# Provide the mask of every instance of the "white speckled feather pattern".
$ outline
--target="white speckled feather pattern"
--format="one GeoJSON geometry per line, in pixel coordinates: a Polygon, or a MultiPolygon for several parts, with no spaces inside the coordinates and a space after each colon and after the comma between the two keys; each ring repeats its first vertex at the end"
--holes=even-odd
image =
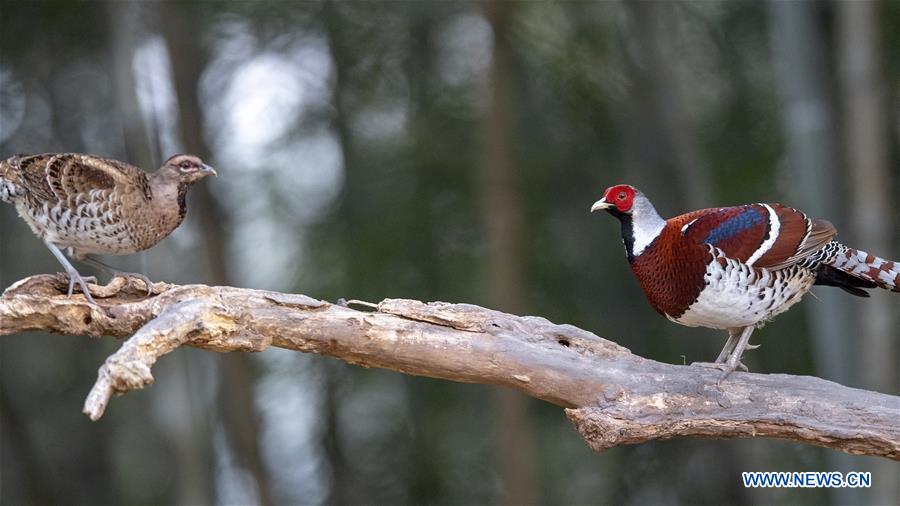
{"type": "Polygon", "coordinates": [[[816,278],[812,270],[798,266],[773,271],[763,268],[756,268],[726,257],[720,249],[710,246],[710,259],[704,278],[704,287],[693,304],[678,318],[668,317],[678,323],[693,327],[699,326],[717,329],[729,329],[760,324],[784,312],[801,300],[802,296],[813,286],[816,278]]]}

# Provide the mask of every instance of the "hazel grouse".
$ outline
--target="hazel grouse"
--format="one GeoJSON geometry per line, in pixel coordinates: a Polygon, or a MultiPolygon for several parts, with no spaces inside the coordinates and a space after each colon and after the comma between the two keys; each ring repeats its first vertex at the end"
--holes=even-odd
{"type": "MultiPolygon", "coordinates": [[[[73,153],[17,155],[0,162],[0,201],[13,204],[18,212],[64,267],[70,279],[68,294],[71,298],[75,284],[79,285],[87,300],[95,304],[86,284],[87,278],[82,277],[61,251],[65,249],[72,258],[103,268],[107,267],[86,255],[123,255],[145,250],[157,244],[181,224],[185,215],[185,195],[191,185],[209,175],[216,175],[215,171],[193,155],[180,154],[170,157],[156,172],[149,174],[137,167],[123,162],[90,155],[73,153]]],[[[144,275],[115,273],[143,279],[150,291],[150,281],[144,275]]]]}
{"type": "Polygon", "coordinates": [[[681,325],[728,330],[729,340],[713,365],[723,371],[722,379],[742,365],[740,361],[754,329],[793,306],[814,285],[836,286],[856,296],[869,297],[865,289],[877,288],[900,292],[900,264],[846,246],[834,240],[837,229],[828,221],[809,218],[802,212],[780,204],[759,204],[699,210],[665,220],[657,212],[647,197],[631,185],[617,185],[607,189],[600,200],[593,204],[591,211],[606,210],[620,221],[628,262],[654,310],[681,325]]]}

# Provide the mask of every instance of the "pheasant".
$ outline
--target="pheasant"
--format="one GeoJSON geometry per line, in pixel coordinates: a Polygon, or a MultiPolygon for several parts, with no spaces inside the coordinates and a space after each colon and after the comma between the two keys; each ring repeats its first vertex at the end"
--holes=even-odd
{"type": "MultiPolygon", "coordinates": [[[[72,258],[109,271],[109,267],[87,256],[92,254],[109,255],[123,255],[145,250],[157,244],[181,224],[185,215],[185,194],[192,184],[216,172],[195,156],[181,154],[170,157],[155,173],[149,174],[139,168],[123,162],[77,153],[16,155],[0,162],[0,201],[13,204],[20,215],[64,267],[69,277],[68,297],[72,296],[74,286],[78,283],[87,301],[96,304],[87,287],[88,280],[97,281],[92,277],[82,277],[61,251],[65,249],[72,258]]],[[[150,292],[151,284],[145,275],[112,271],[116,275],[141,278],[150,292]]]]}
{"type": "Polygon", "coordinates": [[[757,204],[700,210],[663,220],[644,193],[629,185],[617,185],[607,189],[600,200],[592,204],[591,211],[606,210],[621,222],[622,237],[630,266],[652,307],[663,316],[682,325],[727,330],[729,337],[715,363],[697,363],[722,369],[721,381],[738,367],[746,369],[740,361],[743,351],[756,347],[747,344],[754,329],[787,310],[815,285],[835,286],[861,298],[870,296],[864,289],[881,288],[900,293],[900,262],[892,262],[846,246],[834,240],[837,229],[828,221],[809,218],[798,210],[779,204],[757,204]]]}

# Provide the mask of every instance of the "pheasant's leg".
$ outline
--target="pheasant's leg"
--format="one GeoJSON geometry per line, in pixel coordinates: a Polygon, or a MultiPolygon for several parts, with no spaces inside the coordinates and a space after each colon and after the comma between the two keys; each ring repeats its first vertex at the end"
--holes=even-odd
{"type": "Polygon", "coordinates": [[[97,305],[90,293],[87,284],[87,280],[92,279],[95,283],[97,278],[91,277],[82,277],[65,256],[58,247],[48,242],[44,242],[65,269],[69,278],[68,297],[72,296],[75,283],[79,284],[85,297],[89,303],[97,305]]]}
{"type": "Polygon", "coordinates": [[[744,365],[740,361],[741,357],[749,342],[750,337],[756,327],[751,325],[744,328],[739,340],[726,362],[726,367],[723,371],[723,375],[720,377],[719,382],[723,380],[740,365],[744,365]]]}
{"type": "MultiPolygon", "coordinates": [[[[713,368],[725,372],[725,377],[736,368],[745,372],[749,371],[748,367],[739,360],[734,368],[727,363],[727,359],[730,358],[738,344],[738,340],[745,328],[739,328],[737,329],[729,329],[729,337],[726,343],[715,362],[695,362],[690,365],[695,366],[713,368]]],[[[744,350],[751,350],[759,347],[759,345],[753,345],[745,344],[744,350]]]]}
{"type": "Polygon", "coordinates": [[[139,273],[131,273],[119,271],[116,269],[96,259],[88,256],[75,257],[81,262],[99,269],[114,277],[124,277],[128,282],[128,286],[132,285],[133,278],[137,278],[144,282],[148,295],[152,294],[153,283],[146,275],[139,273]]]}
{"type": "Polygon", "coordinates": [[[739,329],[729,329],[728,332],[729,336],[724,346],[716,360],[713,362],[692,362],[690,366],[694,366],[712,368],[722,370],[726,367],[725,361],[736,345],[739,335],[739,329]]]}
{"type": "Polygon", "coordinates": [[[715,361],[715,363],[724,363],[727,358],[730,354],[734,348],[737,342],[739,335],[738,330],[734,329],[728,329],[729,337],[719,355],[715,361]]]}

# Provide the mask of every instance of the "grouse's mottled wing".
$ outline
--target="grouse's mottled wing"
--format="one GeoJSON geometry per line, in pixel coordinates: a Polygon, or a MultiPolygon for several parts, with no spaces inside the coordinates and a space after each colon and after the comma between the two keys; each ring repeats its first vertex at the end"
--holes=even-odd
{"type": "Polygon", "coordinates": [[[776,270],[796,264],[831,241],[837,233],[832,223],[822,220],[812,220],[803,213],[792,208],[778,204],[754,204],[735,207],[707,209],[673,219],[684,221],[682,232],[685,237],[696,242],[710,244],[722,250],[728,257],[753,266],[776,270]]]}
{"type": "Polygon", "coordinates": [[[88,199],[93,191],[109,191],[117,187],[125,187],[135,185],[145,189],[147,185],[147,176],[141,169],[122,162],[93,156],[73,153],[53,154],[49,153],[19,157],[12,161],[9,177],[16,177],[16,183],[23,187],[33,198],[49,202],[60,202],[81,195],[88,199]]]}

